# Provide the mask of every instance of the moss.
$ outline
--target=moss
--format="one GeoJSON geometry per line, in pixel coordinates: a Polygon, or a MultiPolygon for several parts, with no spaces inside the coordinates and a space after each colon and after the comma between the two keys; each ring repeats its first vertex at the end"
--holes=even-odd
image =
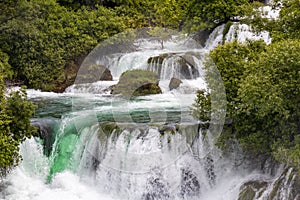
{"type": "Polygon", "coordinates": [[[138,96],[142,96],[152,94],[158,94],[162,93],[160,88],[158,85],[159,81],[158,76],[156,73],[150,71],[142,70],[133,70],[131,71],[127,71],[122,74],[118,83],[112,88],[111,93],[114,94],[120,94],[127,97],[138,96]]]}

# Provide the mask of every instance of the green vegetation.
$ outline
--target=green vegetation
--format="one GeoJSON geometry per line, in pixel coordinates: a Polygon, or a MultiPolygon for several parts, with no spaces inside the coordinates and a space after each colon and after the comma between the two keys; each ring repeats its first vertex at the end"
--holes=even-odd
{"type": "Polygon", "coordinates": [[[234,20],[235,17],[239,16],[243,16],[248,13],[252,9],[251,5],[248,0],[205,0],[201,1],[195,0],[191,0],[193,1],[189,1],[189,11],[187,16],[189,19],[186,25],[189,30],[193,30],[195,31],[201,29],[213,29],[219,25],[226,23],[229,21],[234,20]]]}
{"type": "MultiPolygon", "coordinates": [[[[271,31],[274,41],[269,46],[260,41],[249,41],[245,44],[241,44],[235,41],[218,47],[210,52],[210,56],[219,70],[226,89],[227,105],[227,109],[226,124],[220,139],[220,145],[224,147],[234,139],[238,140],[241,145],[245,150],[254,154],[262,154],[270,156],[284,163],[300,168],[300,86],[300,42],[299,33],[300,27],[298,21],[294,18],[299,15],[299,1],[292,0],[290,1],[283,1],[283,7],[276,26],[273,21],[264,24],[260,24],[260,29],[265,29],[271,31]],[[271,24],[272,29],[264,26],[271,24]]],[[[204,108],[204,111],[196,113],[198,119],[205,118],[208,114],[204,112],[209,105],[209,100],[205,94],[199,92],[194,109],[204,108]]],[[[215,83],[214,77],[207,73],[206,78],[210,87],[213,87],[215,83]]],[[[212,68],[211,62],[206,62],[206,69],[212,68]]]]}
{"type": "Polygon", "coordinates": [[[208,128],[209,123],[211,119],[211,98],[209,93],[204,90],[199,90],[197,93],[197,97],[194,104],[192,106],[192,114],[195,119],[199,119],[201,122],[205,124],[204,128],[208,128]]]}
{"type": "Polygon", "coordinates": [[[10,95],[6,97],[5,94],[4,78],[7,78],[7,74],[10,74],[10,67],[7,61],[8,56],[2,52],[0,52],[0,177],[5,176],[12,168],[18,164],[21,158],[19,154],[19,144],[27,138],[31,137],[35,132],[35,128],[30,125],[30,119],[34,113],[34,108],[33,104],[26,101],[26,93],[24,89],[22,89],[19,91],[11,93],[10,95]]]}
{"type": "Polygon", "coordinates": [[[151,94],[157,94],[161,93],[161,89],[158,85],[159,81],[159,78],[157,74],[153,72],[144,70],[130,70],[132,71],[127,71],[123,73],[120,77],[118,84],[113,87],[112,90],[112,94],[122,94],[122,95],[127,97],[140,96],[151,94]]]}
{"type": "Polygon", "coordinates": [[[75,74],[69,78],[66,73],[72,68],[78,69],[83,58],[101,41],[125,29],[122,18],[117,16],[116,12],[98,5],[97,9],[91,10],[87,7],[82,7],[76,11],[68,9],[59,5],[55,0],[34,0],[30,1],[20,0],[13,5],[1,3],[1,8],[9,7],[9,12],[3,9],[0,15],[1,22],[0,29],[1,32],[0,41],[1,50],[9,55],[9,62],[14,72],[13,78],[22,81],[29,87],[46,90],[63,91],[64,88],[60,89],[62,84],[69,85],[75,80],[75,74]]]}
{"type": "MultiPolygon", "coordinates": [[[[260,42],[249,42],[246,44],[239,44],[236,42],[229,43],[218,47],[210,53],[212,58],[220,71],[226,89],[227,105],[227,121],[232,121],[232,123],[226,125],[225,130],[221,138],[223,144],[229,141],[228,138],[234,138],[238,140],[245,150],[255,153],[271,155],[275,158],[291,165],[300,167],[300,150],[299,146],[300,130],[300,101],[299,97],[300,91],[300,70],[300,40],[284,40],[267,46],[260,42]]],[[[203,106],[205,95],[199,93],[195,108],[200,107],[205,107],[207,103],[203,106]]],[[[208,76],[208,83],[211,85],[215,82],[208,76]]],[[[200,115],[200,119],[206,116],[204,112],[200,115]]],[[[207,64],[207,69],[211,66],[207,64]]]]}

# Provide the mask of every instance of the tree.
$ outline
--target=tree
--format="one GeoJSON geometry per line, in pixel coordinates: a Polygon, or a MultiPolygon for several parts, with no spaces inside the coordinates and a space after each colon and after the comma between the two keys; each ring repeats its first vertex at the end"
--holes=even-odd
{"type": "Polygon", "coordinates": [[[275,21],[275,24],[273,30],[271,30],[272,36],[274,37],[275,41],[287,39],[287,38],[294,39],[300,39],[300,4],[298,0],[284,0],[281,2],[282,6],[280,13],[279,21],[275,21]]]}
{"type": "MultiPolygon", "coordinates": [[[[237,114],[238,120],[236,125],[238,136],[244,144],[252,150],[263,152],[278,152],[278,150],[286,149],[293,150],[298,144],[300,129],[300,100],[299,96],[300,92],[300,78],[299,74],[300,64],[300,44],[299,40],[287,40],[272,44],[266,48],[266,52],[260,54],[259,59],[255,60],[247,66],[248,76],[242,81],[238,90],[238,97],[241,103],[238,105],[237,114]]],[[[300,158],[300,154],[298,154],[298,159],[300,158]]]]}
{"type": "Polygon", "coordinates": [[[244,16],[249,9],[252,8],[250,4],[247,0],[236,0],[238,1],[232,0],[205,0],[201,1],[195,0],[191,0],[193,1],[189,1],[188,8],[187,16],[185,26],[188,30],[192,31],[196,31],[206,29],[212,30],[219,25],[224,24],[229,21],[239,16],[244,16]]]}
{"type": "Polygon", "coordinates": [[[0,177],[6,175],[12,168],[18,164],[21,158],[19,154],[19,144],[27,138],[31,137],[36,132],[35,128],[30,125],[30,119],[34,113],[34,107],[32,103],[26,101],[26,92],[22,89],[19,91],[12,93],[7,97],[4,95],[5,89],[3,78],[7,76],[7,71],[10,67],[8,63],[8,55],[0,51],[0,177]]]}
{"type": "Polygon", "coordinates": [[[10,12],[11,16],[6,18],[0,26],[1,33],[0,40],[0,44],[3,51],[8,54],[10,58],[9,62],[14,72],[14,78],[24,81],[28,87],[61,92],[67,85],[73,83],[69,79],[75,79],[76,73],[81,63],[83,57],[89,53],[99,42],[108,38],[108,37],[121,31],[126,27],[122,18],[117,16],[115,12],[109,9],[99,6],[92,10],[86,7],[82,7],[75,11],[69,10],[64,7],[59,5],[55,0],[49,0],[45,1],[39,0],[27,1],[23,0],[19,0],[13,8],[14,12],[10,12]],[[73,68],[69,71],[75,71],[69,78],[68,71],[69,68],[73,68]]]}
{"type": "MultiPolygon", "coordinates": [[[[241,44],[236,41],[230,42],[232,43],[227,43],[212,50],[209,56],[212,60],[213,64],[217,67],[219,71],[226,90],[227,106],[227,117],[232,118],[235,112],[235,107],[239,102],[237,98],[238,94],[239,85],[242,80],[246,77],[249,72],[245,69],[247,69],[247,65],[250,61],[258,59],[260,53],[264,51],[266,46],[263,41],[249,41],[245,44],[241,44]]],[[[208,87],[213,89],[214,81],[214,77],[207,73],[206,78],[208,82],[208,87]]],[[[208,61],[205,66],[208,71],[212,66],[208,61]]]]}
{"type": "Polygon", "coordinates": [[[207,91],[203,90],[198,90],[197,92],[197,96],[195,100],[195,102],[192,106],[192,115],[195,119],[200,120],[203,125],[204,123],[204,126],[207,130],[210,121],[211,119],[211,99],[210,95],[207,91]]]}

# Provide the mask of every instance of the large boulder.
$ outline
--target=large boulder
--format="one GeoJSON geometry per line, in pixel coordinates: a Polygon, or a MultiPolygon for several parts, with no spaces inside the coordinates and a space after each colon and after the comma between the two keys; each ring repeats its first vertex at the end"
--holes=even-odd
{"type": "Polygon", "coordinates": [[[171,81],[170,79],[169,88],[170,90],[177,89],[180,85],[182,82],[180,79],[173,77],[172,77],[171,81]]]}
{"type": "Polygon", "coordinates": [[[113,79],[113,77],[109,69],[102,65],[99,65],[93,64],[85,67],[81,67],[79,71],[78,72],[77,77],[75,82],[76,84],[87,83],[91,83],[99,81],[112,81],[113,79]]]}
{"type": "Polygon", "coordinates": [[[158,75],[155,73],[150,71],[142,70],[130,70],[132,71],[127,71],[123,73],[120,77],[118,84],[117,84],[111,88],[111,93],[114,94],[120,94],[124,96],[130,97],[135,96],[142,96],[152,94],[158,94],[163,93],[158,85],[159,81],[158,75]]]}

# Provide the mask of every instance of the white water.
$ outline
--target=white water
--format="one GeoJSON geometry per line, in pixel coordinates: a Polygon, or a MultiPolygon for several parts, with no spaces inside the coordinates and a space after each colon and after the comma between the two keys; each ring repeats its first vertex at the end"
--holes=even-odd
{"type": "Polygon", "coordinates": [[[7,181],[9,182],[4,192],[0,193],[0,199],[21,200],[39,200],[68,199],[77,200],[81,199],[98,200],[112,200],[112,198],[100,193],[94,188],[81,182],[79,177],[73,173],[66,171],[55,176],[51,184],[46,184],[45,181],[48,174],[48,159],[43,155],[42,150],[43,147],[33,139],[25,141],[21,146],[21,154],[24,160],[20,166],[10,174],[7,181]]]}
{"type": "Polygon", "coordinates": [[[27,140],[21,147],[21,153],[24,158],[22,163],[5,181],[7,182],[5,191],[0,194],[0,199],[19,200],[48,200],[52,199],[81,200],[99,199],[103,200],[140,199],[146,194],[156,193],[159,188],[151,184],[155,180],[161,183],[160,194],[165,194],[170,196],[162,196],[156,199],[220,200],[237,199],[240,188],[242,184],[251,180],[274,182],[275,178],[260,172],[244,170],[241,166],[237,169],[234,165],[235,161],[229,158],[223,158],[220,152],[215,148],[207,154],[207,149],[211,149],[209,142],[201,136],[196,146],[190,146],[185,142],[184,135],[177,134],[168,141],[168,136],[161,138],[156,128],[148,129],[149,133],[141,138],[137,136],[141,133],[136,128],[132,133],[125,129],[114,142],[112,135],[108,140],[107,148],[95,138],[97,134],[97,125],[82,130],[79,145],[73,154],[73,158],[78,166],[77,172],[66,170],[55,175],[50,184],[44,183],[48,172],[48,159],[42,154],[42,146],[33,139],[27,140]],[[95,172],[90,161],[92,157],[104,158],[95,172]],[[183,169],[187,179],[182,179],[183,169]],[[126,142],[130,134],[130,139],[129,147],[126,142]],[[105,156],[102,152],[107,149],[105,156]]]}
{"type": "Polygon", "coordinates": [[[236,40],[239,42],[243,42],[242,43],[249,39],[254,40],[263,40],[265,43],[270,44],[271,42],[271,38],[268,32],[266,31],[264,31],[257,33],[252,32],[250,26],[245,24],[242,24],[235,22],[230,28],[227,35],[226,36],[226,42],[228,42],[236,40]]]}

